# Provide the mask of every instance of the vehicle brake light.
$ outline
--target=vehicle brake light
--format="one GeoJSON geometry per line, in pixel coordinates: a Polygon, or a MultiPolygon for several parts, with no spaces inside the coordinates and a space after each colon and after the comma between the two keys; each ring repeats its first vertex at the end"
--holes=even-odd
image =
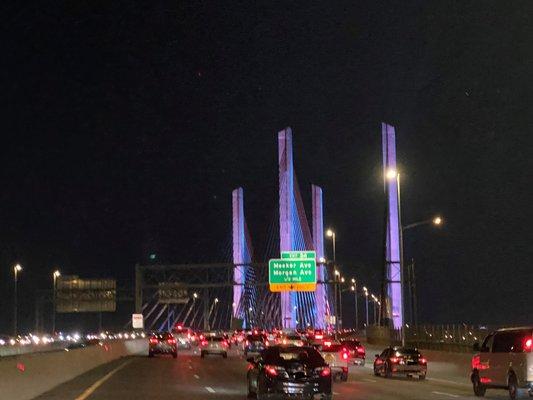
{"type": "Polygon", "coordinates": [[[325,377],[330,376],[331,374],[331,369],[328,367],[323,367],[320,371],[320,376],[325,377]]]}
{"type": "Polygon", "coordinates": [[[270,344],[268,340],[266,340],[265,343],[266,346],[269,346],[270,344]]]}
{"type": "Polygon", "coordinates": [[[228,342],[224,340],[222,343],[223,346],[227,347],[228,346],[228,342]]]}
{"type": "Polygon", "coordinates": [[[246,346],[249,346],[250,345],[250,341],[248,340],[246,340],[246,346]]]}
{"type": "Polygon", "coordinates": [[[330,347],[332,344],[332,342],[330,341],[325,341],[324,344],[325,347],[330,347]]]}
{"type": "Polygon", "coordinates": [[[391,357],[389,360],[393,363],[398,363],[399,359],[398,357],[391,357]]]}
{"type": "Polygon", "coordinates": [[[277,376],[277,371],[275,367],[270,365],[266,365],[265,368],[266,373],[271,376],[277,376]]]}
{"type": "Polygon", "coordinates": [[[321,334],[317,334],[316,333],[315,338],[320,340],[323,339],[323,335],[321,334]]]}
{"type": "Polygon", "coordinates": [[[490,378],[486,377],[481,377],[480,380],[480,382],[484,384],[490,383],[493,381],[490,378]]]}
{"type": "Polygon", "coordinates": [[[176,344],[176,339],[174,338],[170,338],[167,340],[169,344],[176,344]]]}
{"type": "Polygon", "coordinates": [[[346,352],[343,352],[342,355],[343,360],[348,360],[349,356],[350,355],[346,352]]]}
{"type": "Polygon", "coordinates": [[[427,359],[423,357],[420,357],[419,360],[419,364],[423,364],[423,365],[427,364],[427,359]]]}
{"type": "Polygon", "coordinates": [[[296,346],[302,347],[304,345],[303,341],[297,341],[296,346]]]}
{"type": "Polygon", "coordinates": [[[149,343],[152,344],[157,344],[159,342],[157,338],[156,337],[152,337],[149,339],[149,343]]]}
{"type": "Polygon", "coordinates": [[[200,340],[203,340],[205,338],[203,334],[200,334],[200,340]]]}
{"type": "Polygon", "coordinates": [[[531,338],[529,338],[525,340],[524,345],[524,351],[528,352],[532,352],[531,351],[533,347],[533,339],[531,338]]]}
{"type": "Polygon", "coordinates": [[[202,346],[206,346],[208,344],[207,340],[202,340],[201,344],[202,346]]]}
{"type": "Polygon", "coordinates": [[[360,354],[364,354],[365,352],[365,351],[364,347],[357,347],[357,352],[360,354]]]}

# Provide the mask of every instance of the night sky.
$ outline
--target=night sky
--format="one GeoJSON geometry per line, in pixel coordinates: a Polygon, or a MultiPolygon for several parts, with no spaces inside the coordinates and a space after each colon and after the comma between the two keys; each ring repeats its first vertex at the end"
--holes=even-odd
{"type": "Polygon", "coordinates": [[[381,120],[395,125],[402,182],[403,219],[405,224],[440,214],[446,219],[443,228],[420,227],[405,234],[406,259],[416,259],[420,297],[420,320],[431,323],[523,323],[532,321],[532,223],[533,79],[533,7],[530,1],[344,1],[266,2],[248,1],[136,1],[15,2],[2,5],[2,86],[0,167],[0,333],[11,331],[12,265],[19,261],[24,267],[20,282],[22,330],[32,328],[34,291],[51,287],[51,273],[57,265],[62,272],[87,277],[116,277],[122,286],[132,286],[134,265],[155,251],[160,262],[227,262],[231,244],[231,189],[244,186],[245,210],[258,261],[264,261],[268,229],[277,216],[277,132],[288,125],[293,128],[296,174],[310,215],[310,182],[323,186],[326,224],[337,231],[337,257],[347,272],[377,292],[382,264],[383,187],[381,173],[381,120]]]}

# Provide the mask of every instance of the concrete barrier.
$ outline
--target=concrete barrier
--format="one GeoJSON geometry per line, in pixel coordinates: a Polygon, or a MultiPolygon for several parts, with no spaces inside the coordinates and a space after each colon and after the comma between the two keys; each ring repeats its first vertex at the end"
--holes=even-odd
{"type": "Polygon", "coordinates": [[[148,350],[147,339],[137,339],[122,341],[111,341],[83,348],[45,353],[27,354],[4,358],[0,359],[0,399],[13,400],[29,400],[94,368],[116,359],[130,355],[147,354],[148,350]]]}

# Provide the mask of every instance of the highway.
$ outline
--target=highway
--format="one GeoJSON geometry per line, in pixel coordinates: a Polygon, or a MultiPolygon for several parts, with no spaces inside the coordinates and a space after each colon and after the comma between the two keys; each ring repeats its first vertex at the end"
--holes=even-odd
{"type": "MultiPolygon", "coordinates": [[[[246,399],[246,372],[247,364],[242,355],[234,349],[227,359],[210,355],[202,360],[195,351],[181,350],[177,360],[164,356],[150,358],[143,356],[129,357],[120,359],[92,370],[36,398],[38,400],[156,400],[185,399],[189,400],[246,399]]],[[[372,375],[371,363],[364,367],[355,368],[350,374],[348,382],[334,384],[334,399],[421,399],[475,399],[470,386],[466,380],[456,380],[431,377],[431,364],[428,380],[422,382],[400,378],[388,380],[372,375]]],[[[508,399],[506,391],[487,391],[486,399],[508,399]]]]}

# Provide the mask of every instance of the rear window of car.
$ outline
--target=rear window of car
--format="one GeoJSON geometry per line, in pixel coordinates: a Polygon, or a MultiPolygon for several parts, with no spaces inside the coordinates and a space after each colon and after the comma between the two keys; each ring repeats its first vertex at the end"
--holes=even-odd
{"type": "Polygon", "coordinates": [[[339,352],[343,349],[343,345],[339,344],[333,344],[330,346],[322,346],[321,351],[324,352],[332,353],[335,352],[339,352]]]}
{"type": "Polygon", "coordinates": [[[247,340],[251,342],[256,341],[263,341],[263,337],[260,335],[249,335],[247,338],[247,340]]]}
{"type": "Polygon", "coordinates": [[[393,350],[393,351],[399,355],[412,356],[420,356],[419,352],[415,349],[403,348],[398,348],[393,350]]]}
{"type": "Polygon", "coordinates": [[[527,339],[532,337],[533,332],[529,329],[523,330],[503,331],[497,332],[494,338],[492,349],[492,353],[522,353],[524,350],[524,344],[527,339]]]}
{"type": "Polygon", "coordinates": [[[296,361],[305,362],[309,367],[313,368],[321,366],[326,363],[318,351],[310,347],[293,347],[285,348],[275,347],[268,349],[262,353],[262,357],[266,364],[279,365],[283,364],[285,362],[296,361]]]}
{"type": "Polygon", "coordinates": [[[290,340],[301,340],[301,337],[300,336],[292,335],[291,336],[287,336],[287,339],[290,340]]]}
{"type": "Polygon", "coordinates": [[[208,341],[216,342],[220,342],[224,340],[222,337],[208,337],[208,341]]]}

